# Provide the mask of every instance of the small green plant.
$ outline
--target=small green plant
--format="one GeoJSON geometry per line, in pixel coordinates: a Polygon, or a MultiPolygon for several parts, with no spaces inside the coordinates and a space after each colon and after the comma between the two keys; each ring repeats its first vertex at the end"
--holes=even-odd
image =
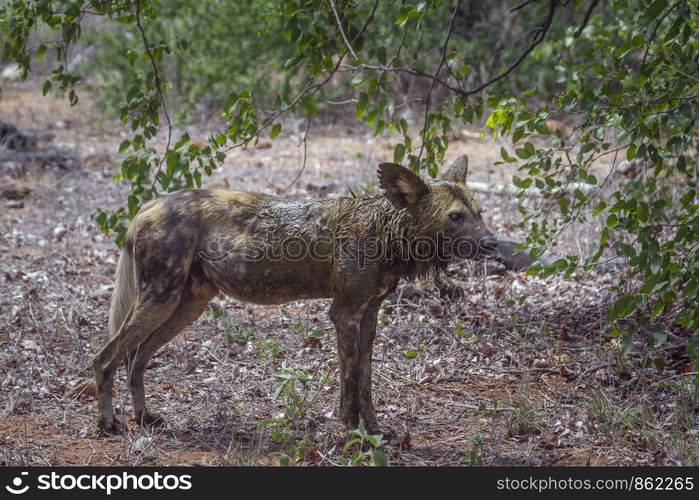
{"type": "Polygon", "coordinates": [[[493,418],[497,415],[499,403],[499,400],[495,400],[490,407],[485,403],[481,403],[474,413],[474,416],[481,417],[486,420],[481,424],[480,431],[473,435],[470,440],[471,444],[459,461],[459,465],[465,465],[473,467],[478,466],[482,466],[484,462],[483,457],[484,445],[482,439],[482,433],[487,432],[493,418]]]}
{"type": "Polygon", "coordinates": [[[600,389],[594,391],[590,401],[590,416],[593,422],[595,422],[597,431],[600,435],[608,437],[614,440],[623,439],[629,432],[641,427],[644,420],[643,411],[645,410],[641,407],[636,405],[632,402],[623,403],[612,399],[606,392],[600,389]]]}
{"type": "Polygon", "coordinates": [[[284,353],[283,347],[277,341],[266,339],[268,338],[265,336],[255,342],[255,345],[258,349],[258,358],[268,362],[274,361],[282,357],[284,353]]]}
{"type": "Polygon", "coordinates": [[[224,326],[228,340],[243,347],[252,344],[257,348],[257,353],[259,358],[264,361],[269,362],[279,359],[284,353],[283,347],[277,341],[270,340],[266,334],[257,332],[256,330],[239,324],[233,325],[229,322],[225,322],[224,326]]]}
{"type": "Polygon", "coordinates": [[[477,416],[482,416],[486,418],[490,419],[496,416],[498,409],[499,404],[499,400],[495,400],[492,404],[492,408],[488,408],[485,403],[481,403],[473,415],[477,416]]]}
{"type": "Polygon", "coordinates": [[[389,323],[389,317],[387,313],[386,315],[386,308],[390,306],[391,305],[391,301],[387,300],[383,300],[381,305],[381,309],[378,320],[378,324],[381,326],[387,326],[389,323]]]}
{"type": "Polygon", "coordinates": [[[281,382],[274,394],[274,398],[283,400],[285,408],[285,416],[289,419],[294,420],[304,416],[307,409],[308,383],[312,376],[308,371],[301,368],[294,363],[290,363],[281,367],[275,375],[281,382]]]}
{"type": "Polygon", "coordinates": [[[227,321],[223,324],[228,340],[243,347],[250,343],[254,342],[256,339],[256,330],[237,323],[234,325],[227,321]]]}
{"type": "Polygon", "coordinates": [[[464,464],[471,467],[482,466],[483,464],[483,444],[481,434],[477,433],[471,437],[471,446],[465,453],[463,457],[459,460],[459,464],[463,465],[464,464]]]}
{"type": "Polygon", "coordinates": [[[622,334],[617,330],[611,332],[610,336],[613,337],[611,341],[601,346],[605,348],[604,355],[616,371],[619,376],[628,376],[632,368],[632,364],[629,358],[633,344],[633,338],[630,333],[622,334]]]}
{"type": "Polygon", "coordinates": [[[315,328],[311,333],[311,337],[312,336],[316,338],[323,338],[327,336],[327,334],[324,330],[319,328],[315,328]]]}
{"type": "Polygon", "coordinates": [[[426,346],[424,345],[420,345],[417,350],[412,349],[408,349],[404,351],[404,356],[409,359],[411,359],[416,358],[419,354],[424,352],[426,350],[426,346]]]}
{"type": "Polygon", "coordinates": [[[460,342],[465,343],[474,343],[478,342],[478,338],[471,332],[465,329],[463,320],[456,320],[454,326],[452,333],[454,338],[460,342]]]}
{"type": "Polygon", "coordinates": [[[206,317],[213,320],[221,318],[224,316],[225,312],[222,308],[216,307],[217,308],[209,307],[205,312],[206,317]]]}
{"type": "Polygon", "coordinates": [[[514,403],[516,410],[511,417],[509,422],[508,433],[509,436],[519,436],[531,434],[540,434],[544,428],[543,415],[540,409],[529,397],[522,395],[514,403]]]}
{"type": "Polygon", "coordinates": [[[365,465],[383,467],[388,465],[388,459],[385,453],[380,449],[386,442],[381,434],[375,435],[369,434],[366,429],[363,420],[360,420],[358,428],[349,432],[350,436],[356,436],[345,444],[343,448],[344,453],[352,452],[350,458],[342,457],[339,459],[340,463],[345,466],[354,466],[365,465]]]}
{"type": "Polygon", "coordinates": [[[275,392],[273,397],[282,401],[285,409],[281,415],[261,421],[257,427],[258,431],[269,429],[272,440],[277,444],[282,446],[282,451],[276,452],[282,466],[292,465],[290,461],[303,459],[312,448],[312,442],[302,426],[300,421],[306,414],[312,403],[329,380],[329,374],[325,372],[313,374],[293,363],[283,364],[274,377],[280,380],[280,384],[275,392]]]}

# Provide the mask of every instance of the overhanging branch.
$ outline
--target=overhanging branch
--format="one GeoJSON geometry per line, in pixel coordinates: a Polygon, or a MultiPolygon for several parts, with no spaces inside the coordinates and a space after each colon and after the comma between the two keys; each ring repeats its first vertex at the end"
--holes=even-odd
{"type": "MultiPolygon", "coordinates": [[[[550,0],[547,15],[541,25],[537,28],[531,43],[510,66],[481,85],[472,89],[464,89],[454,85],[439,76],[441,70],[442,64],[440,64],[440,71],[433,74],[410,66],[373,65],[369,64],[349,65],[340,65],[340,71],[358,71],[367,70],[405,73],[433,80],[433,84],[437,84],[463,97],[467,97],[478,93],[497,82],[503,79],[513,72],[540,43],[544,40],[550,29],[556,10],[561,0],[550,0]]],[[[517,7],[520,8],[531,2],[526,2],[517,7]]]]}

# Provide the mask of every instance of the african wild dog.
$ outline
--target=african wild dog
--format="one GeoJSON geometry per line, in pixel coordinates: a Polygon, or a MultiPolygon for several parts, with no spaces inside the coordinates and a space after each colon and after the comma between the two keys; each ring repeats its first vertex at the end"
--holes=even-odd
{"type": "Polygon", "coordinates": [[[481,219],[481,209],[466,185],[467,159],[464,155],[448,168],[440,180],[427,183],[403,166],[387,163],[379,165],[378,175],[384,194],[310,201],[286,199],[258,193],[217,190],[183,190],[152,201],[143,206],[128,228],[118,266],[109,319],[110,340],[93,360],[99,407],[98,428],[112,434],[126,429],[112,412],[112,389],[114,374],[122,362],[126,362],[136,421],[144,425],[162,424],[162,418],[147,411],[143,378],[145,367],[155,352],[203,314],[208,302],[221,291],[242,301],[264,304],[277,304],[301,299],[333,298],[329,314],[336,329],[340,374],[340,418],[350,428],[356,427],[361,417],[370,432],[379,432],[371,394],[371,359],[378,312],[383,299],[395,289],[400,279],[438,273],[453,259],[481,258],[495,250],[496,241],[481,219]]]}

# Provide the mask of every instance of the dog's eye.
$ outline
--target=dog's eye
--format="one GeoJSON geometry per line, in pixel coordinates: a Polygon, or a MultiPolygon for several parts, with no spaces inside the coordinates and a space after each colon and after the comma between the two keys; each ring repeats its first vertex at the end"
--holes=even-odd
{"type": "Polygon", "coordinates": [[[464,220],[464,216],[463,213],[459,212],[453,212],[449,214],[450,219],[455,222],[461,222],[464,220]]]}

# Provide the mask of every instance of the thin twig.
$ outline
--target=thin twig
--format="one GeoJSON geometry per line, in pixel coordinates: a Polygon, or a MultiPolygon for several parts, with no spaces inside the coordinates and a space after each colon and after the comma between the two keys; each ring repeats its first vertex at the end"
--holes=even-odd
{"type": "Polygon", "coordinates": [[[678,3],[675,3],[668,8],[661,16],[658,20],[654,27],[645,49],[640,66],[641,70],[645,65],[650,48],[650,47],[656,36],[658,30],[661,25],[668,15],[677,7],[678,3]]]}
{"type": "Polygon", "coordinates": [[[391,72],[401,72],[430,79],[447,89],[464,97],[470,96],[478,93],[500,80],[506,77],[516,69],[522,62],[545,38],[550,28],[558,5],[561,0],[550,0],[549,9],[547,16],[540,27],[537,30],[531,43],[519,57],[505,70],[474,89],[465,90],[457,86],[452,85],[435,74],[432,74],[410,66],[406,66],[396,67],[388,65],[378,65],[360,64],[355,66],[347,65],[342,65],[339,70],[344,71],[377,70],[391,72]]]}
{"type": "Polygon", "coordinates": [[[335,5],[334,0],[329,0],[334,15],[337,22],[338,29],[344,42],[346,47],[351,55],[357,60],[358,58],[345,34],[340,17],[337,10],[335,5]]]}
{"type": "Polygon", "coordinates": [[[166,157],[167,153],[170,149],[172,134],[172,124],[162,92],[162,84],[159,70],[147,36],[141,22],[140,0],[135,1],[136,10],[135,14],[136,18],[136,24],[139,31],[148,57],[154,74],[154,82],[156,89],[157,96],[160,101],[162,110],[168,125],[168,131],[166,147],[164,152],[159,162],[151,187],[153,189],[166,157]]]}
{"type": "MultiPolygon", "coordinates": [[[[299,94],[285,107],[277,111],[261,126],[247,139],[234,144],[223,150],[223,152],[226,152],[249,143],[254,138],[258,136],[263,131],[272,124],[274,120],[294,107],[299,101],[305,97],[313,95],[329,82],[342,65],[345,54],[342,54],[328,76],[323,81],[313,84],[309,81],[299,94]]],[[[374,5],[371,13],[362,27],[353,40],[357,40],[366,30],[373,19],[378,5],[378,0],[377,0],[374,5]]]]}
{"type": "Polygon", "coordinates": [[[576,30],[574,34],[574,38],[578,38],[587,25],[591,16],[592,12],[597,5],[599,0],[592,0],[589,5],[584,18],[582,22],[576,30]]]}
{"type": "Polygon", "coordinates": [[[365,32],[369,25],[373,20],[380,0],[376,0],[369,15],[366,20],[362,27],[352,40],[352,42],[357,41],[360,36],[365,32]]]}
{"type": "Polygon", "coordinates": [[[341,72],[348,71],[374,70],[388,72],[401,72],[434,80],[442,86],[450,90],[465,96],[471,95],[457,87],[451,85],[442,79],[432,74],[410,66],[403,66],[397,67],[389,65],[382,65],[360,64],[355,66],[349,65],[343,65],[339,68],[341,72]]]}
{"type": "Polygon", "coordinates": [[[463,95],[466,96],[475,94],[481,91],[507,76],[518,67],[521,63],[544,39],[550,28],[554,17],[556,8],[560,0],[550,0],[548,13],[546,18],[529,46],[506,70],[492,78],[477,88],[464,92],[463,95]]]}
{"type": "MultiPolygon", "coordinates": [[[[459,4],[458,0],[455,4],[450,20],[446,36],[441,50],[442,56],[439,64],[434,76],[437,78],[446,62],[449,42],[453,31],[455,18],[459,8],[459,4]]],[[[425,98],[425,110],[423,127],[422,132],[422,142],[418,156],[418,165],[424,151],[428,124],[428,119],[430,107],[430,102],[431,96],[437,82],[434,78],[425,98]]]]}
{"type": "Polygon", "coordinates": [[[311,115],[308,113],[306,126],[301,142],[296,146],[303,144],[303,161],[302,166],[296,176],[291,182],[291,183],[281,190],[282,193],[286,191],[294,185],[298,180],[304,171],[306,167],[307,161],[307,138],[310,127],[311,121],[311,115]]]}
{"type": "Polygon", "coordinates": [[[512,13],[523,8],[528,5],[538,0],[525,0],[508,11],[512,13]]]}
{"type": "Polygon", "coordinates": [[[344,57],[344,53],[339,59],[335,66],[328,76],[323,81],[312,84],[308,83],[296,97],[285,107],[277,111],[265,120],[265,123],[259,127],[246,139],[234,144],[223,150],[223,152],[226,152],[244,145],[248,143],[268,127],[280,116],[291,109],[300,101],[305,97],[314,95],[319,90],[330,81],[339,68],[344,57]]]}

